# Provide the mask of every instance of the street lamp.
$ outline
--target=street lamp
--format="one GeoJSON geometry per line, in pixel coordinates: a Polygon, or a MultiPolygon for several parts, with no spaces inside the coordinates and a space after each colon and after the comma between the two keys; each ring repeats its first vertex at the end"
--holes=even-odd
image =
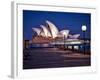
{"type": "Polygon", "coordinates": [[[83,36],[84,42],[84,55],[85,53],[85,33],[87,29],[86,25],[82,25],[83,36]]]}

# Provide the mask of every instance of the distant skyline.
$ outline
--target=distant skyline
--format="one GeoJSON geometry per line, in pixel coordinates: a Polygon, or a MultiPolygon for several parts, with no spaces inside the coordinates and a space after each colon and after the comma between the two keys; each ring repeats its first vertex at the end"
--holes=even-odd
{"type": "Polygon", "coordinates": [[[90,38],[91,32],[91,14],[87,13],[80,13],[64,12],[59,12],[43,11],[37,11],[27,10],[23,10],[23,38],[26,39],[32,39],[32,36],[34,33],[32,29],[34,27],[40,28],[40,25],[45,25],[46,27],[46,20],[48,20],[55,24],[59,30],[67,29],[71,31],[68,33],[73,34],[78,34],[82,35],[80,37],[82,38],[83,33],[81,29],[82,25],[86,25],[87,26],[86,37],[86,38],[90,38]]]}

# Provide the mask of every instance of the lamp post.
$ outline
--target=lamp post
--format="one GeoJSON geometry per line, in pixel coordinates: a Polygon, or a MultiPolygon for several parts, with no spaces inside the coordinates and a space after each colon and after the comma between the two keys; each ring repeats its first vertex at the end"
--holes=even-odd
{"type": "Polygon", "coordinates": [[[84,44],[84,55],[85,53],[85,33],[87,29],[86,25],[82,25],[83,36],[84,44]]]}

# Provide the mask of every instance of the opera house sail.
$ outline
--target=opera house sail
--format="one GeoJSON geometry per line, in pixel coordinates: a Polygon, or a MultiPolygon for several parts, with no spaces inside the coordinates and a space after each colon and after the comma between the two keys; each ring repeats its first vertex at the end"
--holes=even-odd
{"type": "Polygon", "coordinates": [[[51,32],[52,38],[58,37],[57,36],[59,32],[59,31],[55,25],[51,22],[50,21],[46,21],[47,25],[48,24],[50,32],[51,32]]]}

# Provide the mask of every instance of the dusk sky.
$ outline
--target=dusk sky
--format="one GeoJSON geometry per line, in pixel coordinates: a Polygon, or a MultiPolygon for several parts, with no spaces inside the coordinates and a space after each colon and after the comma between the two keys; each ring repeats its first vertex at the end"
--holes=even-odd
{"type": "Polygon", "coordinates": [[[70,30],[70,34],[81,34],[80,38],[81,37],[82,37],[83,34],[81,29],[82,25],[86,25],[87,26],[86,37],[86,38],[90,38],[91,28],[91,14],[85,13],[77,13],[63,12],[59,12],[43,11],[35,11],[27,10],[23,10],[23,38],[26,39],[32,39],[32,36],[34,33],[32,29],[33,27],[37,27],[40,28],[40,25],[45,25],[46,27],[47,23],[46,25],[46,20],[48,20],[56,25],[56,26],[60,31],[64,29],[66,29],[70,30]]]}

